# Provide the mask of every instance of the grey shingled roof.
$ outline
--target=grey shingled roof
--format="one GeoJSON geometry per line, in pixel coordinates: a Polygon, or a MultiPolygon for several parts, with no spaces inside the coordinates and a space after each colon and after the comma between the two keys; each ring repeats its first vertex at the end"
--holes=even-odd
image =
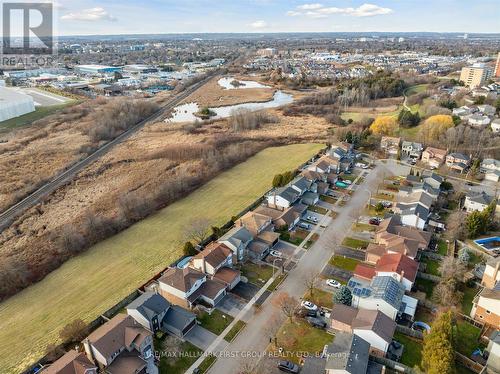
{"type": "Polygon", "coordinates": [[[473,202],[485,205],[489,205],[493,199],[493,197],[492,197],[484,192],[485,191],[481,191],[481,192],[468,195],[469,200],[473,201],[473,202]]]}
{"type": "Polygon", "coordinates": [[[162,321],[163,324],[171,326],[180,331],[181,331],[195,319],[196,315],[186,310],[181,307],[176,305],[172,305],[166,314],[162,321]]]}
{"type": "Polygon", "coordinates": [[[147,319],[150,320],[155,316],[169,309],[171,304],[164,298],[160,295],[152,292],[145,292],[140,296],[129,304],[125,309],[132,309],[136,310],[147,319]]]}
{"type": "Polygon", "coordinates": [[[370,344],[359,336],[352,334],[342,332],[338,332],[335,336],[334,342],[327,347],[327,360],[325,368],[327,370],[344,370],[352,374],[362,374],[366,373],[368,365],[370,344]]]}

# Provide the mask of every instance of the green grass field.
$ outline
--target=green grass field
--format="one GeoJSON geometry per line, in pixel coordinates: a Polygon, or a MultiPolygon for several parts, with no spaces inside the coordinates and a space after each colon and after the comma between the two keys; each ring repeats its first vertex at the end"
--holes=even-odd
{"type": "Polygon", "coordinates": [[[9,343],[0,345],[0,365],[3,374],[20,372],[43,355],[48,344],[57,341],[59,332],[64,325],[77,318],[91,321],[182,255],[183,229],[193,218],[202,216],[210,220],[212,225],[220,225],[249,205],[265,192],[270,186],[274,175],[298,166],[322,148],[321,144],[305,144],[266,149],[250,159],[223,173],[188,196],[124,231],[68,261],[41,281],[0,304],[0,340],[9,343]]]}
{"type": "Polygon", "coordinates": [[[354,271],[355,268],[357,264],[361,263],[361,261],[354,259],[335,255],[329,260],[329,264],[338,268],[348,271],[354,271]]]}

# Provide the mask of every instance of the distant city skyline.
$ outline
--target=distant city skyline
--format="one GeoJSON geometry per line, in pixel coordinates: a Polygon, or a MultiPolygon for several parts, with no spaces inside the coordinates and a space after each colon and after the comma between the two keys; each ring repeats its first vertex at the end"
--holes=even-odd
{"type": "Polygon", "coordinates": [[[135,0],[109,0],[105,1],[87,0],[58,0],[53,2],[56,9],[56,34],[64,36],[69,35],[191,33],[236,33],[305,32],[452,32],[475,33],[500,33],[500,5],[498,0],[369,0],[364,1],[352,0],[296,1],[276,0],[154,0],[146,2],[135,0]]]}

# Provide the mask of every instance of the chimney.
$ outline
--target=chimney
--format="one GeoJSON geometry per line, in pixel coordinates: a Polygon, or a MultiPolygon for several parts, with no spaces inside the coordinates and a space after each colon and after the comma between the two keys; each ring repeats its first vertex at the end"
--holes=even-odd
{"type": "Polygon", "coordinates": [[[92,350],[90,346],[90,343],[87,337],[82,341],[85,352],[85,353],[88,359],[95,364],[95,359],[93,355],[92,350]]]}

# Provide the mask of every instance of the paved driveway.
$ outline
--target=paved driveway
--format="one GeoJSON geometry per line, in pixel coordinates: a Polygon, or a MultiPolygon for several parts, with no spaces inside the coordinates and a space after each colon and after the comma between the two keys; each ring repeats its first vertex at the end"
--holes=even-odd
{"type": "Polygon", "coordinates": [[[184,339],[202,350],[206,350],[210,345],[218,336],[199,325],[195,325],[184,337],[184,339]]]}
{"type": "Polygon", "coordinates": [[[229,315],[233,317],[237,316],[239,312],[243,309],[247,301],[234,294],[230,292],[217,304],[216,308],[224,313],[229,315]]]}
{"type": "Polygon", "coordinates": [[[259,287],[253,284],[254,283],[249,283],[240,282],[236,287],[230,292],[241,298],[247,301],[251,300],[259,290],[259,287]]]}
{"type": "Polygon", "coordinates": [[[365,252],[360,250],[356,250],[351,248],[340,246],[336,248],[335,253],[337,255],[343,256],[358,260],[364,261],[365,259],[365,252]]]}
{"type": "Polygon", "coordinates": [[[322,275],[326,278],[335,278],[343,280],[347,282],[353,274],[352,272],[337,268],[328,264],[323,268],[322,275]]]}

